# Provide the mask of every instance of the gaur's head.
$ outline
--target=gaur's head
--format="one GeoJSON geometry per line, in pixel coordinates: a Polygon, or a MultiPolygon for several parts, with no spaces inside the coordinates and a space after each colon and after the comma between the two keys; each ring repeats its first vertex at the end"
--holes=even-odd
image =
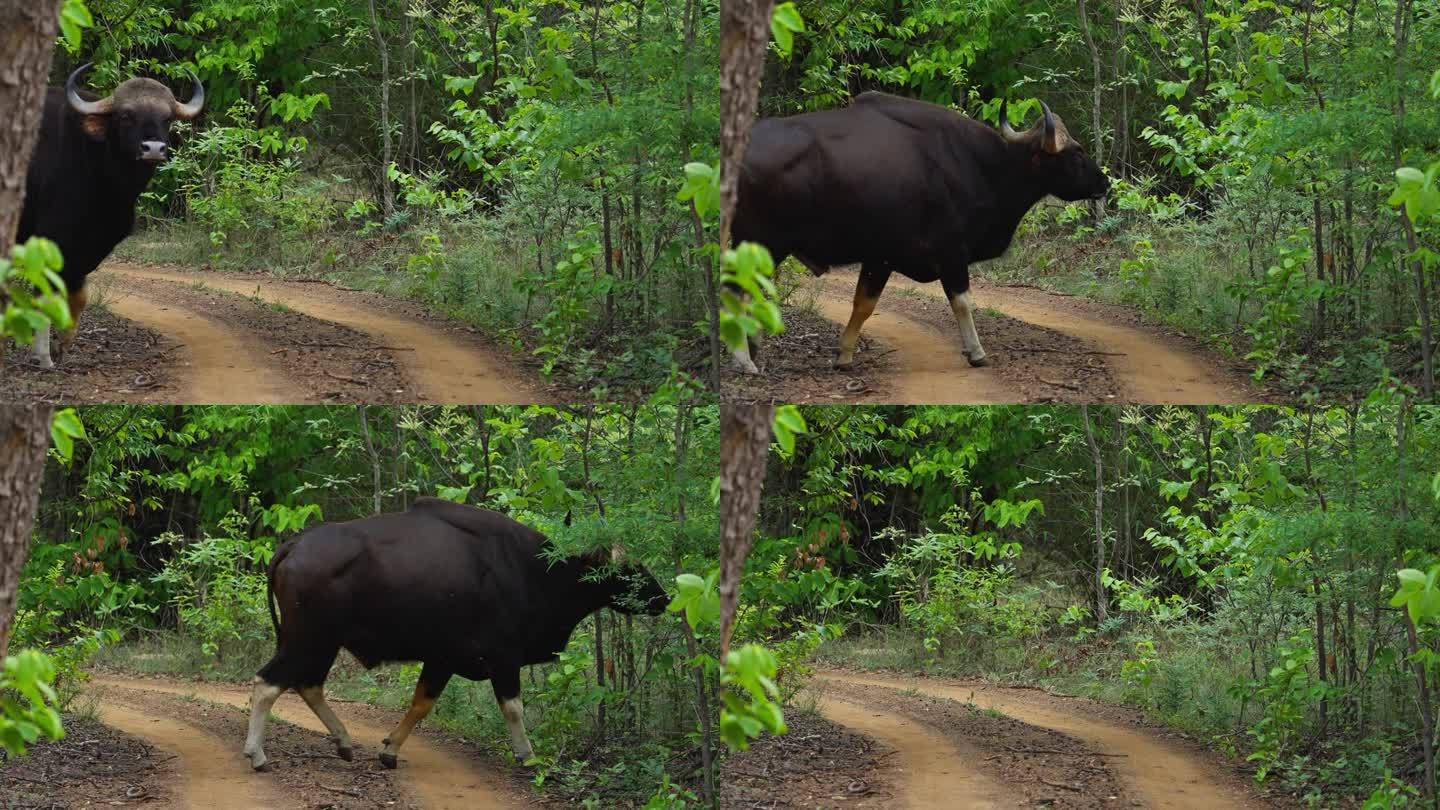
{"type": "Polygon", "coordinates": [[[73,72],[67,80],[66,91],[69,107],[82,117],[82,128],[94,141],[106,143],[113,158],[120,161],[133,160],[140,168],[153,168],[170,157],[171,126],[175,120],[190,121],[199,116],[204,106],[204,86],[192,72],[192,98],[182,104],[164,84],[149,78],[132,78],[120,84],[110,96],[94,101],[82,98],[77,87],[81,75],[91,66],[87,63],[73,72]]]}
{"type": "Polygon", "coordinates": [[[664,613],[671,598],[657,580],[642,564],[626,560],[618,549],[608,554],[600,552],[585,557],[587,573],[585,579],[590,580],[605,601],[605,606],[626,614],[655,616],[664,613]]]}
{"type": "Polygon", "coordinates": [[[1010,127],[1006,113],[1007,102],[1002,101],[1000,113],[1000,134],[1008,143],[1025,145],[1033,150],[1032,162],[1038,175],[1043,178],[1046,192],[1068,202],[1104,197],[1109,190],[1110,182],[1100,167],[1085,151],[1079,142],[1071,137],[1063,121],[1041,101],[1043,116],[1024,132],[1017,132],[1010,127]]]}

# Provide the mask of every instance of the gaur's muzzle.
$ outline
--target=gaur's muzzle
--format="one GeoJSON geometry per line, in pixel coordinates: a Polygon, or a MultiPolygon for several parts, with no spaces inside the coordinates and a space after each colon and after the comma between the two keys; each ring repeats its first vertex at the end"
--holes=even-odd
{"type": "Polygon", "coordinates": [[[167,160],[169,156],[167,143],[157,141],[145,141],[141,143],[138,159],[145,162],[154,163],[161,163],[167,160]]]}

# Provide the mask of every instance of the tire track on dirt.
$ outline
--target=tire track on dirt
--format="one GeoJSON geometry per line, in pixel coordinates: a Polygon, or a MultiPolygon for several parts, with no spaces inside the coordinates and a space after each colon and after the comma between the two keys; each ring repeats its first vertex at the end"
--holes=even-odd
{"type": "Polygon", "coordinates": [[[817,678],[856,686],[904,690],[971,703],[983,709],[991,709],[1029,724],[1063,732],[1094,746],[1099,751],[1113,757],[1115,770],[1144,801],[1146,806],[1160,810],[1208,810],[1217,806],[1258,810],[1263,807],[1235,775],[1176,744],[1147,731],[1134,729],[1074,712],[1059,698],[1037,690],[1009,688],[980,683],[955,684],[920,678],[901,679],[871,674],[854,674],[831,670],[816,670],[817,678]]]}
{"type": "Polygon", "coordinates": [[[817,707],[822,715],[831,721],[879,740],[897,751],[894,765],[899,773],[897,780],[902,806],[920,809],[945,807],[960,810],[989,810],[1013,806],[1004,787],[970,764],[980,760],[975,751],[963,751],[942,735],[920,724],[837,697],[825,696],[820,699],[817,707]]]}
{"type": "Polygon", "coordinates": [[[454,403],[524,404],[544,399],[520,372],[510,367],[504,360],[439,328],[412,318],[398,316],[359,302],[335,288],[325,285],[278,281],[265,278],[240,278],[213,272],[190,273],[124,263],[108,263],[100,271],[106,274],[184,284],[199,284],[279,304],[312,317],[340,324],[372,336],[379,343],[405,349],[396,354],[418,387],[418,402],[454,403]]]}
{"type": "Polygon", "coordinates": [[[299,807],[296,803],[288,801],[268,782],[255,779],[217,737],[187,723],[145,712],[129,705],[108,690],[102,690],[98,716],[103,724],[143,739],[158,749],[176,758],[180,784],[174,787],[182,806],[215,810],[252,810],[256,808],[299,807]]]}
{"type": "Polygon", "coordinates": [[[1120,353],[1106,358],[1124,387],[1125,401],[1161,404],[1240,404],[1257,400],[1255,394],[1232,374],[1215,368],[1213,359],[1175,346],[1167,337],[1111,319],[1089,315],[1082,304],[1102,306],[1082,299],[1075,300],[1033,289],[991,287],[983,284],[974,285],[994,309],[1010,317],[1077,337],[1106,351],[1120,353]]]}
{"type": "MultiPolygon", "coordinates": [[[[1243,403],[1261,399],[1244,377],[1218,365],[1217,359],[1181,346],[1177,340],[1148,328],[1127,323],[1135,313],[1086,299],[1056,295],[1036,289],[990,285],[975,280],[976,305],[1021,322],[1073,338],[1099,353],[1119,384],[1114,400],[1152,404],[1243,403]]],[[[909,310],[916,303],[905,303],[909,294],[933,299],[945,306],[938,287],[893,274],[875,314],[867,322],[862,334],[872,334],[899,349],[897,355],[944,352],[956,354],[962,362],[958,371],[966,371],[957,329],[937,342],[935,328],[909,310]],[[890,317],[886,334],[871,329],[887,313],[890,317]]],[[[804,281],[804,288],[817,292],[826,318],[843,325],[850,317],[852,277],[843,272],[804,281]]],[[[1026,353],[1026,346],[1008,346],[1009,351],[1026,353]]],[[[982,343],[987,331],[980,325],[982,343]]],[[[1017,403],[1024,399],[997,400],[1017,403]]]]}
{"type": "Polygon", "coordinates": [[[254,346],[250,337],[196,310],[170,303],[161,304],[147,300],[140,295],[110,285],[104,306],[114,314],[144,326],[180,343],[180,360],[173,364],[180,390],[177,401],[195,404],[281,404],[301,401],[305,398],[301,389],[290,381],[276,362],[254,346]]]}
{"type": "MultiPolygon", "coordinates": [[[[1255,401],[1259,398],[1233,374],[1215,367],[1214,359],[1179,347],[1164,335],[1124,323],[1121,318],[1134,314],[1082,298],[1055,295],[1038,289],[989,285],[974,279],[971,289],[977,294],[977,305],[1025,322],[1080,339],[1096,349],[1108,353],[1105,358],[1122,386],[1121,401],[1151,404],[1238,404],[1255,401]]],[[[890,286],[919,293],[935,295],[934,285],[921,284],[904,277],[892,276],[890,286]]]]}
{"type": "MultiPolygon", "coordinates": [[[[933,330],[922,321],[917,321],[898,309],[886,309],[882,304],[866,321],[861,334],[880,339],[895,350],[894,360],[898,368],[886,381],[889,392],[877,400],[910,404],[977,404],[1022,402],[1025,398],[1006,384],[993,367],[972,368],[960,347],[958,332],[954,340],[938,339],[933,330]]],[[[851,315],[852,299],[825,284],[816,283],[813,288],[817,293],[815,305],[821,315],[843,327],[851,315]]]]}
{"type": "MultiPolygon", "coordinates": [[[[478,807],[526,807],[534,804],[516,796],[502,776],[487,770],[483,764],[457,755],[425,739],[423,732],[417,731],[405,743],[397,773],[407,791],[418,798],[426,810],[471,810],[478,807]]],[[[188,683],[97,675],[92,681],[98,685],[196,698],[249,710],[249,691],[240,687],[203,683],[188,683]]],[[[288,691],[274,705],[271,714],[288,723],[323,734],[327,733],[322,723],[297,695],[288,691]]],[[[331,706],[354,737],[376,743],[390,734],[390,728],[362,717],[342,703],[331,701],[331,706]]],[[[223,752],[226,758],[242,764],[247,761],[239,754],[243,740],[236,739],[232,750],[223,752]]],[[[260,774],[252,774],[253,778],[262,779],[260,774]]]]}

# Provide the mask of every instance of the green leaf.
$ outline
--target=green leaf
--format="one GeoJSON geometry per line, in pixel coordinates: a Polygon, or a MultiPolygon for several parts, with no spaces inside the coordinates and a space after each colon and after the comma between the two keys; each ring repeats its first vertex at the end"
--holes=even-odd
{"type": "Polygon", "coordinates": [[[803,18],[793,2],[788,1],[777,5],[773,8],[770,24],[772,35],[781,54],[788,57],[793,49],[793,33],[804,31],[804,25],[803,18]]]}
{"type": "Polygon", "coordinates": [[[63,462],[69,463],[73,456],[74,439],[85,438],[84,426],[74,408],[66,408],[56,412],[52,417],[51,430],[52,441],[57,453],[63,462]]]}
{"type": "Polygon", "coordinates": [[[92,15],[85,4],[84,0],[66,0],[61,8],[59,21],[66,48],[71,53],[79,52],[82,42],[82,35],[83,29],[93,27],[94,23],[92,15]]]}

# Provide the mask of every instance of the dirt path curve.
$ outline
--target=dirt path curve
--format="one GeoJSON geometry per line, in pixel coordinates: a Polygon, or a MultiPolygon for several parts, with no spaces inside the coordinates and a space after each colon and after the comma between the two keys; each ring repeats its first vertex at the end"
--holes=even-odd
{"type": "Polygon", "coordinates": [[[296,807],[294,802],[288,801],[269,783],[252,777],[236,759],[233,751],[227,750],[215,736],[184,722],[157,716],[126,704],[123,699],[104,690],[102,694],[98,718],[104,724],[140,738],[177,759],[175,771],[181,775],[181,783],[174,788],[182,806],[215,810],[252,810],[256,808],[296,807]]]}
{"type": "Polygon", "coordinates": [[[170,367],[179,378],[180,391],[178,401],[196,404],[266,404],[300,402],[304,399],[301,390],[290,382],[277,364],[264,352],[251,345],[246,336],[201,312],[170,303],[160,304],[112,287],[106,301],[107,308],[116,315],[142,325],[182,344],[176,351],[182,354],[170,367]]]}
{"type": "MultiPolygon", "coordinates": [[[[1022,402],[1025,398],[1005,384],[993,367],[972,368],[961,349],[957,331],[955,340],[937,340],[934,330],[925,323],[909,317],[901,307],[886,308],[883,301],[863,327],[862,334],[880,339],[895,350],[894,358],[899,368],[896,375],[886,380],[890,388],[886,400],[911,404],[973,404],[1022,402]]],[[[817,295],[815,303],[820,315],[843,326],[850,318],[853,293],[842,292],[836,285],[812,282],[817,295]]]]}
{"type": "Polygon", "coordinates": [[[979,758],[976,752],[962,750],[945,737],[925,726],[836,697],[826,695],[818,703],[819,713],[833,722],[881,741],[898,751],[894,765],[899,773],[900,800],[903,806],[917,809],[945,807],[960,810],[987,810],[1012,806],[1003,787],[972,766],[979,758]]]}
{"type": "MultiPolygon", "coordinates": [[[[1243,375],[1219,365],[1219,361],[1139,322],[1131,311],[1082,298],[1058,295],[1026,287],[989,285],[976,280],[972,286],[977,307],[998,311],[1008,317],[1073,337],[1099,352],[1119,383],[1118,401],[1154,404],[1219,404],[1252,402],[1260,399],[1243,375]]],[[[898,355],[919,355],[919,362],[934,363],[923,355],[944,351],[959,358],[960,367],[951,370],[947,361],[947,372],[969,370],[960,351],[958,327],[942,342],[935,340],[935,327],[907,314],[907,299],[916,295],[944,302],[937,284],[922,284],[897,275],[892,276],[875,314],[866,324],[864,333],[874,335],[898,348],[898,355]],[[890,334],[871,330],[886,313],[890,316],[890,334]]],[[[849,317],[854,278],[850,273],[832,273],[804,284],[818,293],[822,311],[826,318],[843,325],[849,317]]],[[[987,338],[982,314],[979,329],[983,343],[987,338]]]]}
{"type": "Polygon", "coordinates": [[[1170,338],[1124,323],[1116,309],[1083,299],[1056,295],[1040,290],[1017,287],[996,287],[978,283],[973,286],[981,303],[1008,316],[1074,336],[1106,351],[1121,353],[1106,358],[1124,387],[1125,401],[1161,404],[1241,404],[1256,399],[1247,384],[1228,371],[1216,368],[1212,359],[1180,347],[1170,338]]]}
{"type": "MultiPolygon", "coordinates": [[[[419,798],[426,810],[471,810],[478,807],[525,807],[508,788],[502,776],[485,770],[482,763],[461,757],[429,741],[418,731],[404,743],[399,773],[409,793],[419,798]]],[[[241,687],[215,684],[179,682],[97,675],[92,682],[98,685],[189,697],[249,709],[249,691],[241,687]]],[[[326,733],[325,727],[297,695],[288,692],[275,703],[271,714],[289,723],[309,730],[326,733]]],[[[359,716],[343,703],[331,701],[331,706],[354,737],[377,745],[392,729],[359,716]]],[[[231,749],[224,752],[222,763],[234,763],[236,768],[255,778],[240,753],[243,740],[236,739],[231,749]]]]}
{"type": "Polygon", "coordinates": [[[981,708],[995,710],[1026,723],[1063,732],[1092,745],[1102,753],[1114,755],[1114,768],[1144,801],[1145,806],[1159,810],[1207,810],[1219,806],[1244,810],[1264,808],[1236,775],[1194,753],[1143,728],[1134,728],[1085,716],[1066,705],[1066,700],[1037,690],[1000,687],[984,683],[956,684],[920,678],[901,678],[826,670],[815,673],[822,679],[860,686],[905,690],[972,703],[981,708]]]}
{"type": "Polygon", "coordinates": [[[377,342],[404,350],[396,353],[419,388],[418,401],[444,403],[522,404],[544,399],[521,373],[473,342],[462,340],[437,326],[382,310],[328,285],[278,281],[259,277],[245,278],[213,272],[187,272],[114,262],[104,265],[101,272],[111,276],[125,276],[182,284],[200,283],[216,289],[259,298],[268,303],[278,303],[312,317],[337,323],[372,336],[377,342]]]}

